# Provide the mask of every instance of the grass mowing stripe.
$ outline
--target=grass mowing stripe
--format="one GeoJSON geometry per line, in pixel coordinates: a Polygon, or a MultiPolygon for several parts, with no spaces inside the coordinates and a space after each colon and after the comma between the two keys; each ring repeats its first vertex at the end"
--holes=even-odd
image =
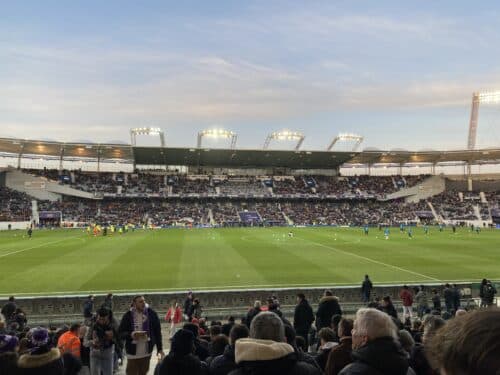
{"type": "Polygon", "coordinates": [[[49,243],[45,243],[27,248],[22,249],[8,253],[0,255],[0,258],[7,257],[7,256],[19,253],[37,248],[43,247],[49,245],[58,243],[69,240],[74,238],[81,237],[79,236],[74,236],[70,237],[67,237],[60,240],[48,242],[49,243]]]}
{"type": "Polygon", "coordinates": [[[393,265],[379,261],[363,256],[353,253],[341,250],[337,248],[320,243],[310,240],[298,237],[298,239],[320,246],[339,252],[343,254],[348,255],[362,259],[377,264],[402,271],[434,281],[441,282],[442,280],[429,276],[413,271],[393,265]]]}

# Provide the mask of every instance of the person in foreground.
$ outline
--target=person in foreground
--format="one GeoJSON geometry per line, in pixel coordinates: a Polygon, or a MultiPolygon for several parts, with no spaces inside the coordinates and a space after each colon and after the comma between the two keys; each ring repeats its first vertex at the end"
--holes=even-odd
{"type": "Polygon", "coordinates": [[[376,309],[370,308],[364,308],[357,311],[352,332],[352,358],[353,362],[344,368],[339,375],[377,375],[381,374],[390,375],[408,375],[415,373],[409,366],[407,356],[397,340],[397,329],[390,316],[376,309]]]}
{"type": "Polygon", "coordinates": [[[250,328],[250,338],[242,338],[235,342],[235,361],[238,367],[229,373],[231,375],[243,375],[248,374],[257,375],[261,374],[290,375],[320,375],[321,371],[317,368],[305,362],[299,361],[297,356],[292,346],[286,343],[284,326],[282,320],[275,314],[271,312],[261,312],[252,321],[250,328]]]}
{"type": "Polygon", "coordinates": [[[127,364],[126,375],[146,375],[149,370],[150,361],[153,349],[156,346],[158,354],[162,359],[164,355],[163,351],[160,321],[157,313],[146,304],[144,296],[140,295],[133,298],[132,308],[124,314],[119,327],[119,334],[121,338],[125,340],[125,344],[127,359],[127,364]]]}
{"type": "Polygon", "coordinates": [[[435,333],[428,346],[429,359],[434,368],[439,369],[441,374],[446,375],[456,374],[461,375],[495,375],[500,373],[500,310],[495,308],[468,313],[448,321],[446,325],[435,333]]]}

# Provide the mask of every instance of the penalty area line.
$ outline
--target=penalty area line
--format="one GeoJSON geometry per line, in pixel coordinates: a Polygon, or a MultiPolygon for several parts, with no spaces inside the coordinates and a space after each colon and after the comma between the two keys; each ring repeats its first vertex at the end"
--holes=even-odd
{"type": "Polygon", "coordinates": [[[442,282],[442,280],[426,275],[413,271],[397,266],[390,264],[386,263],[373,259],[343,250],[317,242],[298,237],[297,238],[303,241],[335,251],[340,253],[361,259],[380,265],[391,268],[408,273],[421,277],[438,282],[442,282]]]}

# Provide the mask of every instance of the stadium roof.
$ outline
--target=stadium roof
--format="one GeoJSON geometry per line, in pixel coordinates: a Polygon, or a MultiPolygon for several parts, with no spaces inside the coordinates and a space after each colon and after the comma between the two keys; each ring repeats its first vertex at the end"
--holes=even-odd
{"type": "Polygon", "coordinates": [[[467,162],[479,164],[484,163],[500,163],[500,148],[475,150],[437,151],[417,151],[395,150],[388,151],[372,150],[357,152],[274,150],[216,149],[202,148],[144,147],[134,147],[123,144],[107,144],[76,142],[60,142],[36,140],[26,140],[10,138],[0,138],[0,153],[44,156],[70,158],[108,159],[128,161],[141,165],[168,165],[210,167],[230,167],[234,168],[257,167],[280,167],[296,169],[325,169],[334,168],[344,164],[389,164],[467,162]]]}
{"type": "Polygon", "coordinates": [[[86,143],[58,142],[35,140],[28,140],[5,138],[0,138],[0,152],[16,154],[48,156],[62,157],[102,159],[108,159],[133,160],[132,148],[130,145],[110,144],[86,143]]]}

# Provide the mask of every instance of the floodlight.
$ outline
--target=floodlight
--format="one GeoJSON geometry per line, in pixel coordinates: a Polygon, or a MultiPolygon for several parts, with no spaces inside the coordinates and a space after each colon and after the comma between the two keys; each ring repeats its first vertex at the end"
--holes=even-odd
{"type": "Polygon", "coordinates": [[[203,137],[207,137],[215,139],[230,139],[231,141],[230,148],[233,149],[235,148],[237,139],[237,134],[231,131],[220,128],[214,128],[210,129],[207,129],[199,132],[197,140],[197,148],[201,148],[203,137]]]}
{"type": "Polygon", "coordinates": [[[478,122],[479,108],[479,103],[490,104],[495,104],[500,103],[500,90],[489,91],[477,92],[473,93],[472,98],[472,105],[470,121],[469,127],[468,142],[468,149],[471,150],[475,148],[476,144],[478,122]]]}
{"type": "Polygon", "coordinates": [[[283,141],[298,141],[294,149],[298,151],[304,140],[305,136],[301,132],[286,130],[274,132],[268,135],[265,141],[263,148],[266,149],[268,148],[270,143],[272,140],[283,141]]]}
{"type": "Polygon", "coordinates": [[[331,150],[337,142],[341,141],[343,142],[354,141],[355,143],[351,151],[356,151],[357,149],[363,141],[365,137],[356,134],[350,133],[339,133],[332,141],[328,147],[327,146],[327,151],[331,151],[331,150]]]}
{"type": "Polygon", "coordinates": [[[136,139],[137,135],[157,136],[161,137],[160,138],[161,147],[165,147],[165,142],[164,133],[161,128],[155,127],[137,127],[139,128],[134,128],[130,129],[131,140],[132,146],[136,146],[136,139]]]}

